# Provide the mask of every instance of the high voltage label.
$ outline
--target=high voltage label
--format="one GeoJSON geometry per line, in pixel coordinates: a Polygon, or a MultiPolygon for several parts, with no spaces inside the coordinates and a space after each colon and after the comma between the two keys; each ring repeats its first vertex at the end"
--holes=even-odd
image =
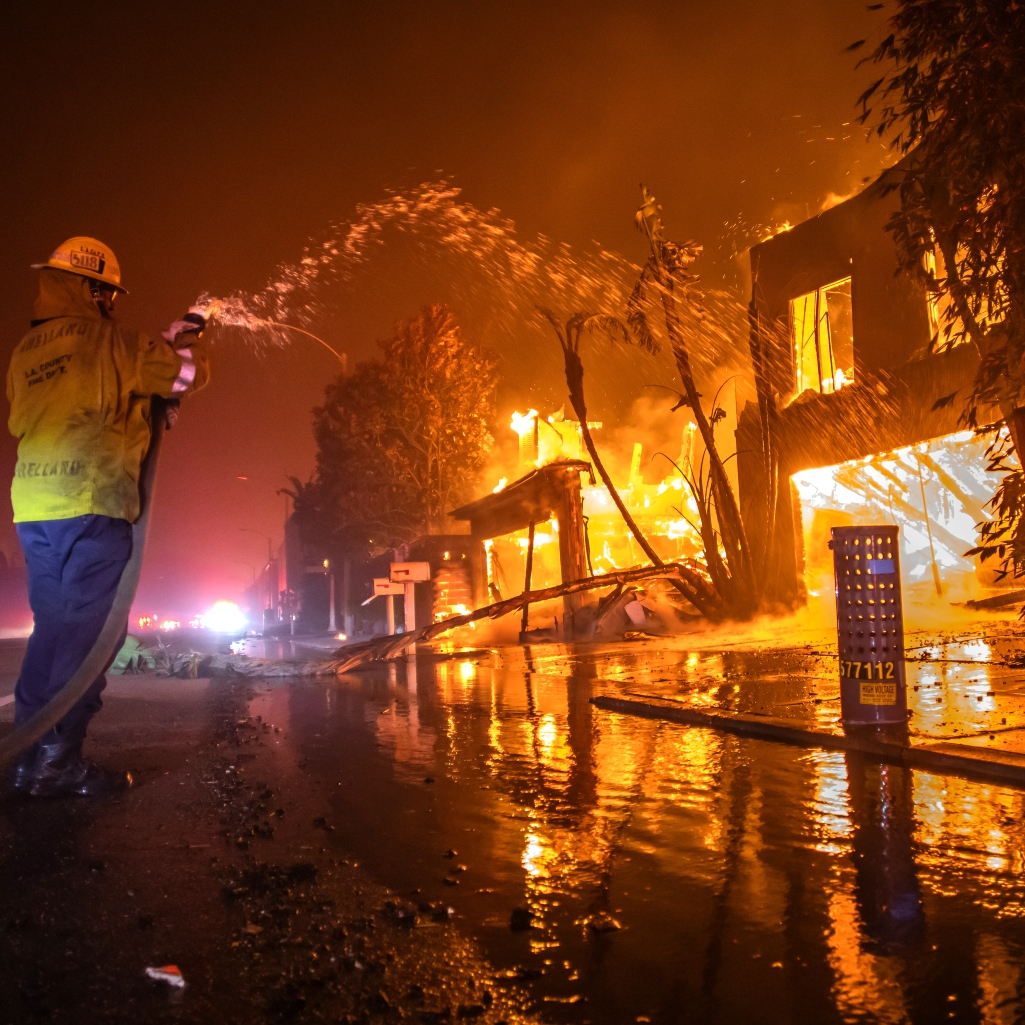
{"type": "Polygon", "coordinates": [[[862,681],[860,685],[860,703],[864,705],[896,705],[896,683],[862,681]]]}

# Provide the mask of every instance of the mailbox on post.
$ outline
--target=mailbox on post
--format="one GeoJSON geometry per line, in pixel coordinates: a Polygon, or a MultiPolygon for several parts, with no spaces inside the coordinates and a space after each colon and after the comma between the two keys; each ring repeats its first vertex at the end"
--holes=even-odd
{"type": "Polygon", "coordinates": [[[430,563],[426,562],[396,562],[390,564],[390,578],[392,582],[406,583],[425,582],[431,579],[430,563]]]}
{"type": "Polygon", "coordinates": [[[404,606],[405,632],[410,633],[416,629],[415,583],[429,581],[431,577],[431,571],[429,562],[396,562],[390,564],[390,580],[395,583],[401,583],[404,587],[404,606]]]}
{"type": "Polygon", "coordinates": [[[831,529],[834,564],[842,717],[845,724],[873,724],[906,723],[907,716],[903,618],[899,560],[899,531],[895,525],[873,527],[836,527],[831,529]]]}

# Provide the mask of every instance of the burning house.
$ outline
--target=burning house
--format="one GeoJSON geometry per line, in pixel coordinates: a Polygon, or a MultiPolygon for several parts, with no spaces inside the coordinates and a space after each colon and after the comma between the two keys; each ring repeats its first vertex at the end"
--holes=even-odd
{"type": "Polygon", "coordinates": [[[740,501],[746,528],[757,542],[769,539],[781,595],[798,600],[803,594],[806,574],[811,587],[818,569],[826,573],[825,544],[829,525],[893,522],[901,525],[907,583],[973,592],[978,569],[962,555],[975,544],[974,527],[997,482],[985,470],[985,440],[963,430],[958,418],[976,373],[979,358],[971,344],[940,348],[942,313],[920,279],[898,271],[897,252],[886,224],[899,205],[894,169],[858,195],[751,248],[751,353],[759,402],[747,404],[739,418],[737,436],[740,501]]]}
{"type": "MultiPolygon", "coordinates": [[[[532,409],[512,414],[510,428],[518,437],[517,460],[504,468],[516,480],[500,479],[492,492],[449,514],[456,520],[468,523],[471,536],[483,541],[486,552],[487,589],[493,602],[531,588],[543,588],[646,564],[645,558],[602,482],[597,481],[583,445],[581,423],[559,410],[546,416],[532,409]]],[[[699,454],[694,424],[669,415],[676,428],[663,442],[674,458],[654,460],[655,446],[648,434],[649,451],[625,429],[605,443],[609,466],[621,498],[655,550],[666,562],[699,557],[702,543],[692,525],[698,514],[685,480],[699,454]]],[[[562,622],[572,622],[589,598],[575,593],[562,601],[562,622]]],[[[588,421],[590,432],[601,432],[603,423],[588,421]]],[[[547,609],[540,618],[555,615],[555,609],[547,609]]]]}

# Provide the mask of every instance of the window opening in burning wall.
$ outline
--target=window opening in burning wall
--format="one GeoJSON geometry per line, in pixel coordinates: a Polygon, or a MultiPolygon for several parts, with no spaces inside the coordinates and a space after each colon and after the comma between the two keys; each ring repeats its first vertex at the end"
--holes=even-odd
{"type": "MultiPolygon", "coordinates": [[[[939,294],[930,290],[927,294],[927,304],[930,328],[930,351],[938,351],[966,342],[966,338],[955,338],[950,313],[952,302],[949,293],[939,294]]],[[[934,281],[941,281],[946,276],[946,268],[941,254],[936,249],[926,252],[923,258],[926,274],[934,281]]]]}
{"type": "Polygon", "coordinates": [[[853,322],[851,296],[851,278],[848,277],[796,298],[791,303],[791,320],[795,352],[798,395],[810,389],[827,395],[854,381],[853,322]]]}

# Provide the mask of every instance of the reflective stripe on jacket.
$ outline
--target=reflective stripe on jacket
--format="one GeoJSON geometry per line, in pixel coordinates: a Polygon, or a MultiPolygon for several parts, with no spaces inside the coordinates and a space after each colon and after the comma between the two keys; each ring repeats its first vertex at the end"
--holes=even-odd
{"type": "Polygon", "coordinates": [[[9,429],[19,441],[17,465],[11,491],[15,522],[61,519],[94,513],[134,522],[140,511],[138,484],[141,463],[150,443],[150,402],[153,395],[171,398],[202,388],[209,379],[208,352],[196,333],[178,334],[172,343],[143,334],[101,316],[84,277],[47,268],[40,273],[40,292],[35,305],[35,325],[16,347],[8,371],[9,429]]]}

